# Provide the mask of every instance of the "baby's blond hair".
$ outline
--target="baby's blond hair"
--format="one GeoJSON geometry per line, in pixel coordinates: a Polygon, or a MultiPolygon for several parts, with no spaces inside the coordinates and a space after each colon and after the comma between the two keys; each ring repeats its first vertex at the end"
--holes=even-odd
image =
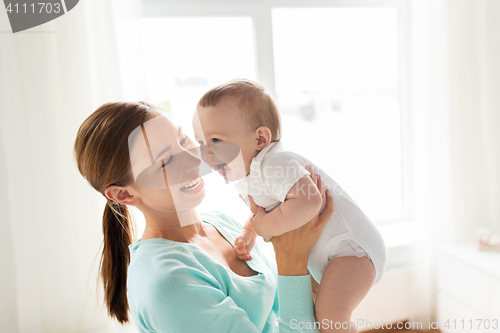
{"type": "Polygon", "coordinates": [[[261,126],[267,126],[270,130],[272,135],[271,142],[279,141],[281,137],[281,119],[277,108],[272,98],[262,85],[246,79],[236,79],[214,87],[202,96],[197,105],[203,107],[215,107],[218,103],[229,100],[234,101],[240,111],[245,114],[252,130],[254,130],[261,126]]]}

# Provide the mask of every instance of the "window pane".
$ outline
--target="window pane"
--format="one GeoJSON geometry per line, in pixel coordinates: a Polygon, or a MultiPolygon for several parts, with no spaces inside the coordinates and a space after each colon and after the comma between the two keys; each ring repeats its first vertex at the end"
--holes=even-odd
{"type": "Polygon", "coordinates": [[[273,9],[273,31],[277,101],[282,114],[284,131],[283,140],[286,148],[305,156],[332,176],[372,219],[380,221],[401,211],[403,207],[402,191],[401,131],[398,86],[399,76],[398,53],[398,15],[396,9],[376,8],[322,8],[302,9],[273,9]]]}
{"type": "MultiPolygon", "coordinates": [[[[144,18],[142,22],[142,35],[147,87],[150,101],[161,107],[171,115],[174,120],[182,126],[186,134],[192,135],[192,118],[197,102],[205,92],[214,86],[235,78],[244,78],[256,80],[256,71],[253,30],[253,20],[249,17],[183,17],[163,18],[144,18]]],[[[213,171],[212,174],[204,177],[206,194],[205,198],[199,207],[199,211],[220,210],[243,222],[250,212],[238,197],[235,188],[230,184],[225,184],[223,178],[213,171]]]]}
{"type": "Polygon", "coordinates": [[[142,22],[142,34],[146,76],[149,96],[151,101],[169,110],[177,121],[188,120],[189,124],[196,104],[200,97],[210,88],[220,83],[239,77],[255,79],[255,68],[253,30],[253,24],[250,17],[211,17],[209,18],[145,18],[142,22]]]}

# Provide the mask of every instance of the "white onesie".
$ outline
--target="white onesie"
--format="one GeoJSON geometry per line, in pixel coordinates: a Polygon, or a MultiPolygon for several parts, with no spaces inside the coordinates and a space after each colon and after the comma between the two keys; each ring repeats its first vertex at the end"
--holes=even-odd
{"type": "MultiPolygon", "coordinates": [[[[264,208],[269,212],[282,203],[290,189],[298,180],[309,173],[304,167],[310,165],[315,172],[319,173],[326,189],[330,189],[334,200],[334,213],[326,225],[316,244],[310,252],[308,267],[309,271],[315,280],[319,282],[330,260],[337,257],[349,255],[363,256],[367,255],[371,260],[375,268],[376,274],[373,286],[379,282],[385,271],[387,254],[383,239],[379,231],[367,216],[333,179],[307,159],[297,154],[284,150],[282,142],[278,141],[272,143],[261,151],[252,161],[249,175],[234,183],[236,189],[245,198],[246,204],[250,206],[247,195],[251,196],[256,204],[264,208]]],[[[308,189],[302,189],[307,193],[308,189]]]]}

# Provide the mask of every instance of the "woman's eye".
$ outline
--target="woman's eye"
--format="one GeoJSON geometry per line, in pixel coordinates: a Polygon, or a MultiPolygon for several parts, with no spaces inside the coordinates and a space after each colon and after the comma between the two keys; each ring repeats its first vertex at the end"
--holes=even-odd
{"type": "Polygon", "coordinates": [[[221,141],[220,139],[214,138],[212,140],[213,143],[217,143],[221,141]]]}
{"type": "Polygon", "coordinates": [[[181,139],[180,145],[183,146],[187,140],[188,138],[187,134],[186,136],[185,134],[182,140],[181,139]]]}
{"type": "MultiPolygon", "coordinates": [[[[159,170],[160,170],[170,164],[173,158],[173,156],[170,156],[167,161],[163,162],[159,170]]],[[[184,135],[182,141],[181,139],[180,144],[182,147],[186,143],[189,138],[187,135],[184,135]]]]}
{"type": "Polygon", "coordinates": [[[204,144],[202,140],[199,140],[198,142],[202,147],[204,144]]]}
{"type": "Polygon", "coordinates": [[[166,166],[170,164],[173,158],[173,156],[170,156],[168,160],[165,162],[163,162],[160,168],[160,169],[165,167],[166,166]]]}

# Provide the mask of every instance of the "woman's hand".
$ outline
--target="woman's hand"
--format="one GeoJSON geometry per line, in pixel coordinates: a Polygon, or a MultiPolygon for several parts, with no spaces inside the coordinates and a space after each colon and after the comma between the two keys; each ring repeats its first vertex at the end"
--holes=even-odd
{"type": "MultiPolygon", "coordinates": [[[[307,165],[306,169],[312,174],[310,176],[322,195],[323,201],[326,200],[325,208],[321,214],[318,213],[311,221],[299,228],[278,236],[273,237],[271,240],[275,251],[279,275],[308,275],[307,265],[309,253],[316,243],[323,229],[333,212],[334,208],[333,198],[329,190],[325,191],[324,185],[319,175],[312,172],[311,168],[307,165]]],[[[265,214],[264,208],[257,206],[249,197],[254,215],[265,214]]]]}

